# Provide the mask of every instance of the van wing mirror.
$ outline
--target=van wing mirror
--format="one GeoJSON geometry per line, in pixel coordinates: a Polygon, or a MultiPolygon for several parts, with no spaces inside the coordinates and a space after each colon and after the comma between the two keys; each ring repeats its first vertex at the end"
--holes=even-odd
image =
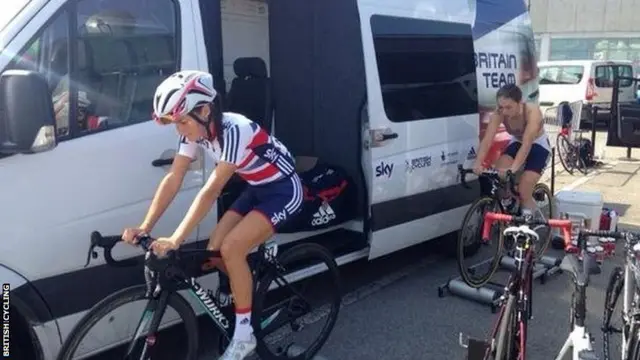
{"type": "Polygon", "coordinates": [[[6,154],[27,153],[35,153],[53,149],[57,145],[55,133],[55,119],[52,98],[47,82],[42,75],[34,71],[16,70],[8,70],[0,75],[0,153],[6,154]]]}

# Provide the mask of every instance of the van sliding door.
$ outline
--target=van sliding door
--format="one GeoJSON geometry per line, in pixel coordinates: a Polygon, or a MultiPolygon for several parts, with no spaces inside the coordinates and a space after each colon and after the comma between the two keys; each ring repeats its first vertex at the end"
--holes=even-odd
{"type": "Polygon", "coordinates": [[[479,127],[473,42],[471,24],[443,22],[435,19],[412,18],[414,12],[395,8],[383,9],[394,14],[380,15],[381,6],[360,0],[359,5],[367,80],[371,167],[370,171],[371,227],[372,232],[370,258],[374,258],[459,229],[464,213],[480,190],[467,190],[458,185],[457,164],[471,165],[476,153],[479,127]]]}

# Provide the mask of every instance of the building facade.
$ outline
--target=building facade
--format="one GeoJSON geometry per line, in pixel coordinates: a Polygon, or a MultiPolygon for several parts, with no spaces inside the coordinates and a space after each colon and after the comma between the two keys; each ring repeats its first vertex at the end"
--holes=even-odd
{"type": "Polygon", "coordinates": [[[636,71],[640,70],[640,22],[635,15],[640,13],[640,0],[524,0],[529,2],[532,24],[535,35],[539,61],[554,60],[570,60],[595,59],[618,60],[631,60],[635,62],[636,71]]]}

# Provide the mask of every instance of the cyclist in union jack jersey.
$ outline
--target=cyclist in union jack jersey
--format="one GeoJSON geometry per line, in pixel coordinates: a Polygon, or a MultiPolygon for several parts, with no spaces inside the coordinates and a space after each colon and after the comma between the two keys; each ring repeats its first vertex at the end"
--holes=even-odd
{"type": "Polygon", "coordinates": [[[246,189],[222,217],[211,234],[208,249],[221,251],[222,262],[216,265],[229,276],[236,313],[236,324],[233,338],[221,359],[232,360],[243,359],[255,350],[256,341],[251,324],[252,294],[252,277],[246,258],[251,250],[268,239],[301,208],[303,197],[302,184],[295,170],[294,159],[285,146],[255,123],[240,114],[222,112],[220,101],[214,88],[212,76],[208,73],[196,71],[181,71],[170,76],[158,86],[153,101],[155,120],[162,124],[175,124],[181,136],[178,152],[174,159],[171,172],[159,186],[146,218],[139,227],[124,230],[123,238],[129,242],[135,242],[137,234],[150,232],[179,189],[186,172],[199,147],[203,147],[217,163],[215,169],[195,199],[183,221],[169,238],[160,238],[152,244],[155,253],[161,255],[180,246],[210,210],[227,182],[236,173],[249,184],[246,189]]]}

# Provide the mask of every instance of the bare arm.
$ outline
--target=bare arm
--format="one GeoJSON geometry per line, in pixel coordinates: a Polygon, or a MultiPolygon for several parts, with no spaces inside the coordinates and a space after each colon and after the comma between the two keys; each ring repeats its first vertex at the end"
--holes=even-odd
{"type": "Polygon", "coordinates": [[[502,118],[497,114],[492,114],[479,148],[478,153],[474,167],[480,166],[484,160],[487,154],[495,136],[499,127],[502,122],[502,118]]]}
{"type": "Polygon", "coordinates": [[[191,161],[192,160],[188,157],[176,154],[170,171],[162,180],[157,189],[149,209],[141,226],[140,226],[145,232],[149,233],[173,200],[180,188],[191,161]]]}
{"type": "Polygon", "coordinates": [[[236,165],[224,161],[220,161],[206,183],[194,200],[185,217],[171,237],[175,244],[179,245],[185,241],[187,237],[202,220],[210,210],[214,203],[221,193],[224,187],[228,181],[233,175],[237,169],[236,165]]]}
{"type": "Polygon", "coordinates": [[[522,144],[511,166],[511,170],[515,172],[524,164],[531,148],[542,126],[543,126],[541,110],[536,106],[530,109],[528,105],[526,108],[528,121],[527,122],[524,134],[522,140],[522,144]]]}

